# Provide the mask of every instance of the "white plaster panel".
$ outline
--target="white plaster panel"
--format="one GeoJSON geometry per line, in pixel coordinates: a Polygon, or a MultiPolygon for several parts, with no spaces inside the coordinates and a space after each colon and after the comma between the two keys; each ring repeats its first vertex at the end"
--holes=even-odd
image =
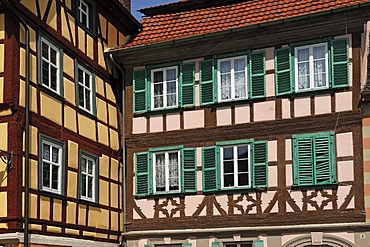
{"type": "Polygon", "coordinates": [[[159,116],[151,116],[150,119],[150,132],[162,132],[163,130],[163,116],[161,115],[157,115],[159,116]]]}
{"type": "MultiPolygon", "coordinates": [[[[303,201],[302,200],[303,196],[301,191],[290,191],[290,195],[293,200],[298,207],[302,210],[303,205],[303,201]]],[[[287,212],[294,212],[294,210],[289,206],[288,201],[286,205],[287,212]]]]}
{"type": "Polygon", "coordinates": [[[336,143],[337,157],[353,156],[353,137],[352,132],[346,132],[348,133],[344,133],[336,134],[336,143]]]}
{"type": "Polygon", "coordinates": [[[277,187],[278,183],[278,177],[277,170],[277,166],[269,166],[268,169],[268,186],[271,187],[277,187]]]}
{"type": "Polygon", "coordinates": [[[254,120],[255,122],[259,121],[263,121],[274,120],[275,118],[275,101],[268,101],[264,102],[256,103],[254,105],[254,120]]]}
{"type": "MultiPolygon", "coordinates": [[[[337,195],[338,201],[337,199],[338,209],[344,203],[346,198],[349,194],[352,187],[352,186],[348,185],[350,186],[339,186],[337,191],[337,195]]],[[[350,203],[347,208],[347,209],[351,209],[354,208],[354,199],[353,197],[350,203]]]]}
{"type": "Polygon", "coordinates": [[[239,234],[233,234],[233,241],[241,241],[241,235],[239,234]]]}
{"type": "Polygon", "coordinates": [[[285,142],[285,158],[287,161],[291,161],[292,159],[292,146],[291,139],[286,139],[285,142]]]}
{"type": "Polygon", "coordinates": [[[351,111],[352,109],[352,92],[343,92],[339,93],[335,93],[335,111],[338,112],[347,111],[351,111]]]}
{"type": "Polygon", "coordinates": [[[338,169],[337,174],[338,172],[338,182],[350,181],[354,181],[354,162],[352,161],[339,161],[337,164],[338,169]]]}
{"type": "Polygon", "coordinates": [[[353,243],[355,243],[355,236],[354,232],[326,232],[326,234],[330,234],[331,235],[340,237],[349,241],[353,243]]]}
{"type": "Polygon", "coordinates": [[[288,242],[296,238],[302,237],[306,235],[300,234],[282,234],[281,239],[282,243],[281,244],[283,245],[288,242]]]}
{"type": "Polygon", "coordinates": [[[145,133],[147,128],[147,119],[144,117],[136,117],[134,118],[133,119],[133,134],[145,133]]]}
{"type": "Polygon", "coordinates": [[[220,126],[231,125],[232,121],[231,116],[231,107],[219,107],[221,108],[217,108],[216,112],[217,118],[217,125],[220,126]]]}
{"type": "Polygon", "coordinates": [[[164,237],[163,239],[165,244],[170,244],[171,242],[171,237],[164,237]]]}
{"type": "Polygon", "coordinates": [[[274,69],[274,47],[268,47],[270,48],[265,48],[265,50],[266,70],[270,70],[274,69]]]}
{"type": "Polygon", "coordinates": [[[200,128],[204,127],[204,111],[202,110],[195,110],[193,111],[185,111],[184,114],[184,127],[185,129],[200,128]]]}
{"type": "MultiPolygon", "coordinates": [[[[219,195],[221,196],[216,196],[216,200],[219,204],[221,208],[222,209],[226,211],[227,213],[228,203],[228,196],[226,195],[219,195]]],[[[217,209],[215,205],[213,207],[213,215],[221,215],[221,214],[218,209],[217,209]]]]}
{"type": "Polygon", "coordinates": [[[286,98],[282,99],[282,117],[283,119],[287,119],[291,118],[291,112],[290,103],[290,99],[284,99],[286,98]]]}
{"type": "Polygon", "coordinates": [[[274,141],[268,141],[268,160],[269,162],[273,162],[277,161],[277,142],[276,140],[274,141]]]}
{"type": "Polygon", "coordinates": [[[197,191],[202,191],[202,171],[197,171],[197,191]]]}
{"type": "Polygon", "coordinates": [[[315,96],[315,115],[324,114],[325,114],[331,113],[331,97],[328,93],[328,95],[319,95],[315,96]]]}
{"type": "Polygon", "coordinates": [[[267,75],[266,76],[266,97],[270,97],[275,96],[275,82],[274,78],[275,78],[274,74],[269,74],[267,75]]]}
{"type": "Polygon", "coordinates": [[[238,105],[240,106],[235,106],[235,124],[248,123],[250,122],[250,106],[248,105],[238,105]]]}
{"type": "Polygon", "coordinates": [[[292,169],[293,169],[291,164],[287,164],[286,167],[286,186],[291,186],[293,183],[293,173],[292,169]]]}
{"type": "Polygon", "coordinates": [[[136,203],[136,204],[143,214],[148,218],[153,218],[154,214],[153,216],[154,209],[153,211],[154,204],[154,200],[146,199],[140,199],[135,201],[136,203]]]}
{"type": "Polygon", "coordinates": [[[196,150],[196,155],[197,165],[198,167],[202,167],[202,147],[197,147],[196,150]]]}
{"type": "Polygon", "coordinates": [[[166,115],[166,130],[168,131],[175,130],[179,130],[180,128],[180,114],[178,113],[171,113],[166,115]]]}
{"type": "MultiPolygon", "coordinates": [[[[262,199],[261,197],[262,203],[261,208],[262,206],[262,211],[263,213],[266,209],[266,208],[270,206],[270,204],[274,197],[276,192],[272,191],[268,191],[264,193],[262,193],[262,199]]],[[[278,211],[278,202],[276,202],[271,211],[271,213],[277,213],[278,211]]]]}
{"type": "Polygon", "coordinates": [[[195,85],[194,89],[195,91],[194,90],[195,95],[194,93],[195,101],[195,106],[200,106],[200,87],[198,83],[197,85],[195,85]]]}
{"type": "Polygon", "coordinates": [[[148,243],[148,239],[139,239],[139,247],[144,247],[146,243],[147,244],[148,243]]]}
{"type": "MultiPolygon", "coordinates": [[[[202,202],[204,198],[204,196],[199,195],[195,195],[193,196],[186,196],[185,199],[185,216],[192,216],[198,208],[199,206],[202,202]]],[[[200,216],[206,216],[206,206],[199,215],[200,216]]]]}
{"type": "Polygon", "coordinates": [[[311,109],[310,104],[311,100],[310,97],[302,97],[300,98],[296,98],[294,101],[294,117],[298,117],[307,116],[311,115],[311,109]]]}

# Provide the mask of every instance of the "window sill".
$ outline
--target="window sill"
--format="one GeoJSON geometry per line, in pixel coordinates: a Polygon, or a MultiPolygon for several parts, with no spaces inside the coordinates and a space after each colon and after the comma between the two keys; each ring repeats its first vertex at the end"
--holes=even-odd
{"type": "MultiPolygon", "coordinates": [[[[335,92],[339,87],[337,88],[331,88],[315,89],[302,91],[294,92],[286,94],[279,95],[276,97],[289,97],[294,99],[295,98],[307,96],[313,96],[327,94],[331,94],[335,92]]],[[[349,88],[349,85],[345,86],[340,88],[342,89],[349,88]]]]}
{"type": "Polygon", "coordinates": [[[39,192],[40,195],[52,198],[58,199],[63,201],[67,200],[66,199],[65,195],[61,194],[58,194],[55,192],[48,191],[40,189],[39,192]]]}
{"type": "Polygon", "coordinates": [[[76,17],[76,22],[78,26],[91,36],[95,39],[97,36],[94,31],[90,28],[88,28],[83,24],[79,21],[78,21],[76,17]]]}
{"type": "Polygon", "coordinates": [[[181,197],[179,198],[185,197],[185,193],[187,195],[196,194],[196,192],[191,193],[189,192],[186,193],[182,192],[175,192],[171,193],[167,193],[157,194],[153,194],[142,196],[135,196],[136,199],[152,198],[155,199],[163,199],[168,198],[181,197]]]}
{"type": "Polygon", "coordinates": [[[96,121],[97,119],[97,117],[92,113],[87,112],[86,110],[82,109],[78,106],[76,106],[77,110],[77,112],[83,115],[96,121]]]}
{"type": "Polygon", "coordinates": [[[40,90],[41,91],[54,98],[62,102],[63,104],[64,102],[64,98],[63,96],[56,93],[57,92],[52,91],[48,88],[41,84],[37,84],[39,85],[38,87],[40,90]]]}
{"type": "Polygon", "coordinates": [[[267,187],[251,187],[247,188],[226,188],[213,191],[202,192],[204,193],[202,194],[229,194],[240,193],[247,192],[245,193],[252,192],[263,192],[267,191],[267,187]]]}
{"type": "Polygon", "coordinates": [[[78,201],[78,203],[90,206],[99,208],[100,206],[98,202],[88,200],[81,198],[79,198],[78,201]]]}
{"type": "Polygon", "coordinates": [[[293,185],[291,186],[292,190],[299,190],[303,191],[312,190],[331,189],[335,189],[338,188],[339,185],[336,181],[336,183],[329,184],[313,185],[293,185]]]}

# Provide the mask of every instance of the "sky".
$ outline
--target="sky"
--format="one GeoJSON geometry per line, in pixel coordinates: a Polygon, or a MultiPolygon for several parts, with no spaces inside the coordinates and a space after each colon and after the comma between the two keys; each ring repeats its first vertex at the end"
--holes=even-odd
{"type": "Polygon", "coordinates": [[[176,2],[181,0],[131,0],[131,7],[132,13],[135,17],[137,19],[140,21],[142,16],[142,13],[136,11],[139,9],[155,6],[172,2],[176,2]]]}

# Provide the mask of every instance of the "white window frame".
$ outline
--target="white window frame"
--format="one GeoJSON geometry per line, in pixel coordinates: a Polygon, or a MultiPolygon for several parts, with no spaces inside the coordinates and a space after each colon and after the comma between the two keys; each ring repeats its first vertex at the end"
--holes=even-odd
{"type": "Polygon", "coordinates": [[[231,242],[229,243],[225,243],[224,242],[223,247],[229,247],[231,245],[236,245],[236,247],[242,247],[240,246],[245,245],[252,246],[252,243],[248,242],[237,242],[235,243],[231,242]]]}
{"type": "Polygon", "coordinates": [[[41,144],[42,146],[41,147],[42,153],[40,154],[42,158],[41,171],[41,175],[42,177],[41,182],[42,190],[54,193],[61,194],[62,194],[62,168],[63,156],[62,158],[63,152],[63,148],[62,146],[52,142],[46,140],[42,140],[41,144]],[[50,168],[49,172],[50,179],[49,183],[49,187],[44,186],[44,182],[43,171],[44,163],[48,163],[50,168]],[[53,183],[52,176],[52,167],[53,165],[58,167],[58,189],[53,189],[52,186],[52,181],[53,183]],[[43,157],[44,149],[44,144],[46,144],[50,146],[50,159],[52,160],[44,160],[44,155],[43,157]],[[57,163],[53,162],[52,159],[52,149],[53,147],[58,149],[58,155],[59,159],[57,163]]]}
{"type": "Polygon", "coordinates": [[[41,82],[42,86],[43,86],[54,92],[58,94],[60,94],[60,89],[61,85],[60,81],[60,49],[45,38],[41,37],[40,53],[41,61],[40,65],[41,71],[41,82]],[[43,78],[43,62],[46,62],[48,65],[48,70],[49,78],[48,85],[44,83],[43,78]],[[50,67],[52,67],[56,68],[56,90],[51,87],[51,71],[50,67]],[[48,47],[48,59],[44,58],[42,52],[43,54],[43,43],[44,43],[49,46],[48,47]],[[51,54],[50,50],[53,49],[56,53],[56,64],[52,64],[50,56],[51,54]]]}
{"type": "Polygon", "coordinates": [[[243,55],[245,56],[240,56],[228,58],[220,59],[217,60],[217,77],[218,97],[218,101],[221,102],[225,102],[229,101],[236,100],[248,99],[248,60],[247,55],[243,55]],[[245,71],[244,69],[245,75],[245,97],[235,98],[235,76],[234,65],[234,61],[242,58],[246,59],[245,60],[245,71]],[[221,62],[225,62],[226,61],[230,61],[231,63],[231,72],[230,70],[231,76],[231,99],[221,99],[221,93],[222,95],[221,88],[221,62]]]}
{"type": "Polygon", "coordinates": [[[170,150],[172,151],[157,152],[153,152],[152,156],[153,160],[153,192],[156,193],[174,193],[181,192],[181,167],[181,163],[180,150],[170,150]],[[169,185],[169,153],[177,153],[178,157],[178,173],[179,189],[177,190],[170,190],[169,185]],[[160,155],[158,154],[165,154],[165,181],[166,179],[165,186],[165,191],[156,191],[156,155],[160,155]]]}
{"type": "Polygon", "coordinates": [[[170,108],[174,108],[178,107],[179,98],[178,71],[178,66],[170,66],[172,67],[168,67],[157,69],[155,69],[151,70],[151,108],[152,110],[156,110],[170,108]],[[171,106],[167,106],[167,94],[168,96],[167,90],[167,86],[166,71],[168,70],[172,70],[175,69],[176,71],[176,104],[171,106]],[[160,71],[163,73],[163,107],[154,108],[154,73],[160,71]]]}
{"type": "Polygon", "coordinates": [[[80,65],[78,65],[77,68],[83,71],[83,83],[80,82],[78,76],[78,70],[77,73],[77,79],[76,77],[77,83],[77,94],[78,101],[77,103],[79,108],[82,109],[91,114],[93,113],[93,89],[94,91],[93,84],[93,73],[92,73],[88,70],[80,65]],[[83,90],[84,94],[84,106],[81,106],[80,103],[79,91],[79,87],[81,87],[85,90],[83,90]],[[90,109],[87,109],[86,98],[86,93],[85,95],[86,90],[88,90],[90,95],[90,109]],[[89,79],[90,84],[90,88],[85,85],[85,79],[86,75],[89,75],[90,77],[90,81],[89,79]]]}
{"type": "Polygon", "coordinates": [[[87,171],[83,172],[81,166],[80,168],[81,176],[80,189],[80,193],[81,199],[87,200],[90,201],[95,202],[96,198],[95,199],[96,189],[96,181],[95,183],[96,175],[96,160],[87,156],[87,155],[82,154],[81,159],[81,160],[84,159],[86,160],[86,170],[87,171]],[[86,177],[86,189],[86,196],[82,195],[82,181],[84,174],[86,177]],[[92,179],[92,197],[89,197],[88,194],[88,178],[91,177],[92,179]],[[92,174],[89,174],[88,171],[88,161],[91,161],[92,163],[92,174]]]}
{"type": "Polygon", "coordinates": [[[251,173],[252,173],[251,168],[251,145],[249,144],[239,144],[237,145],[229,145],[221,146],[220,149],[220,156],[221,176],[221,189],[225,189],[244,188],[250,188],[252,187],[252,183],[251,178],[252,178],[251,173]],[[248,151],[248,177],[249,185],[247,185],[239,186],[238,175],[239,173],[238,169],[237,148],[242,146],[246,146],[248,151]],[[233,154],[234,160],[233,158],[234,166],[234,186],[229,186],[225,187],[224,184],[224,148],[229,148],[232,147],[233,149],[233,154]]]}
{"type": "Polygon", "coordinates": [[[297,92],[315,90],[329,88],[329,64],[328,49],[328,45],[325,41],[324,43],[319,43],[310,45],[300,46],[294,48],[294,62],[295,82],[295,91],[297,92]],[[325,54],[325,61],[326,81],[326,85],[321,87],[314,87],[314,70],[313,51],[313,47],[324,46],[326,51],[325,54]],[[307,49],[305,48],[309,48],[309,59],[310,79],[310,88],[300,89],[299,90],[298,79],[298,55],[297,57],[298,50],[303,49],[307,49]]]}
{"type": "Polygon", "coordinates": [[[82,21],[82,15],[86,16],[86,28],[90,29],[90,6],[86,1],[82,0],[78,0],[78,4],[77,9],[78,7],[78,13],[79,21],[81,24],[85,25],[82,21]],[[86,12],[82,9],[82,5],[86,6],[86,12]]]}

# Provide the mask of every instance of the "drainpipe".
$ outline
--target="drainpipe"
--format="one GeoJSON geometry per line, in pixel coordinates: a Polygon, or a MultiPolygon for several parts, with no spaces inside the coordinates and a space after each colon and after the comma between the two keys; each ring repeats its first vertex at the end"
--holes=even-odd
{"type": "MultiPolygon", "coordinates": [[[[125,118],[125,109],[124,111],[125,103],[125,78],[124,80],[125,75],[124,71],[120,66],[114,59],[112,54],[109,54],[109,57],[114,66],[121,72],[122,78],[122,109],[122,126],[121,124],[122,132],[121,136],[122,148],[122,177],[123,175],[122,182],[122,190],[123,194],[122,198],[123,210],[123,225],[124,223],[123,233],[125,233],[127,229],[127,223],[126,225],[127,220],[126,218],[127,208],[126,199],[127,195],[126,184],[126,155],[125,134],[125,122],[124,124],[125,118]]],[[[121,244],[122,246],[126,246],[126,238],[124,235],[121,244]]]]}

